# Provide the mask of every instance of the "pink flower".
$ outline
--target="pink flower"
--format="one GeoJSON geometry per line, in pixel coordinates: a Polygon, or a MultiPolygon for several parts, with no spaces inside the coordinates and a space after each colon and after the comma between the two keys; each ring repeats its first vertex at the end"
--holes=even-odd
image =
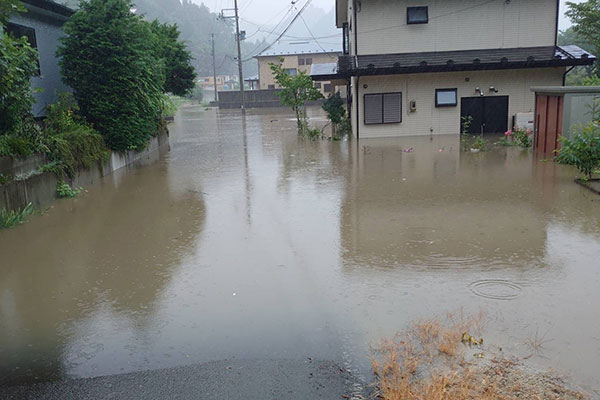
{"type": "Polygon", "coordinates": [[[510,130],[509,130],[505,132],[505,136],[509,137],[510,136],[512,135],[512,131],[510,130]]]}
{"type": "Polygon", "coordinates": [[[531,133],[532,132],[530,128],[527,128],[526,131],[527,135],[530,135],[531,133]]]}

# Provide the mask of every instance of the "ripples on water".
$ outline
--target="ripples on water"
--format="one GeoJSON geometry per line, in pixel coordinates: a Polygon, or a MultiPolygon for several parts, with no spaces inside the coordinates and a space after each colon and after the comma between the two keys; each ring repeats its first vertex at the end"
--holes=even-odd
{"type": "Polygon", "coordinates": [[[486,341],[513,351],[529,331],[549,331],[548,358],[534,361],[573,374],[587,384],[599,386],[600,322],[597,306],[600,302],[600,202],[572,181],[573,169],[536,161],[528,151],[505,149],[475,154],[458,152],[458,136],[431,137],[335,142],[298,139],[291,116],[286,110],[248,110],[246,117],[235,111],[205,111],[200,107],[185,108],[171,127],[172,152],[158,164],[106,179],[79,199],[59,201],[47,213],[12,231],[0,231],[0,384],[53,378],[92,376],[197,363],[227,358],[330,358],[369,379],[368,345],[401,329],[415,319],[430,317],[460,308],[484,311],[491,317],[486,341]]]}

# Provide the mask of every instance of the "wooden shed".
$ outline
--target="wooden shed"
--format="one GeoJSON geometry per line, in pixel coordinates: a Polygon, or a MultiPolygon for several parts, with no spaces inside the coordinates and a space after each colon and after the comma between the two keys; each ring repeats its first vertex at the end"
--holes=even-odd
{"type": "Polygon", "coordinates": [[[532,87],[531,89],[535,94],[534,145],[534,149],[542,154],[553,155],[554,151],[560,148],[560,136],[569,138],[573,135],[573,131],[577,126],[586,124],[600,116],[595,114],[600,113],[600,86],[557,86],[555,87],[532,87]]]}

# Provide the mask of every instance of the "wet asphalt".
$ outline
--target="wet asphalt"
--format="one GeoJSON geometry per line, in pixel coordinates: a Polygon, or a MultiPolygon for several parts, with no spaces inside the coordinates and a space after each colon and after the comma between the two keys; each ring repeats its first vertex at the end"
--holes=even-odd
{"type": "Polygon", "coordinates": [[[361,386],[350,373],[331,361],[304,360],[225,360],[190,366],[84,379],[79,379],[0,389],[0,398],[10,400],[36,399],[51,400],[80,399],[225,399],[233,400],[242,399],[347,399],[356,397],[361,386]]]}

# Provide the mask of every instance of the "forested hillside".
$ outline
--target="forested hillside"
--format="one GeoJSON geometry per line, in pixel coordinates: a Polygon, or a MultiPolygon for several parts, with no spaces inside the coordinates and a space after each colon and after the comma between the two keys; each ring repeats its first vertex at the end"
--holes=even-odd
{"type": "MultiPolygon", "coordinates": [[[[181,37],[186,43],[194,58],[193,63],[199,76],[205,76],[212,75],[212,63],[210,33],[215,33],[217,74],[237,73],[235,35],[235,28],[233,19],[217,20],[217,14],[213,13],[203,4],[199,5],[187,0],[133,0],[137,14],[143,15],[150,20],[157,19],[162,22],[177,23],[181,33],[181,37]]],[[[246,77],[257,73],[257,61],[252,59],[244,63],[244,73],[246,77]]],[[[250,41],[242,42],[244,56],[251,55],[251,51],[260,47],[260,41],[250,41]]],[[[76,8],[77,0],[63,0],[62,3],[76,8]]]]}

